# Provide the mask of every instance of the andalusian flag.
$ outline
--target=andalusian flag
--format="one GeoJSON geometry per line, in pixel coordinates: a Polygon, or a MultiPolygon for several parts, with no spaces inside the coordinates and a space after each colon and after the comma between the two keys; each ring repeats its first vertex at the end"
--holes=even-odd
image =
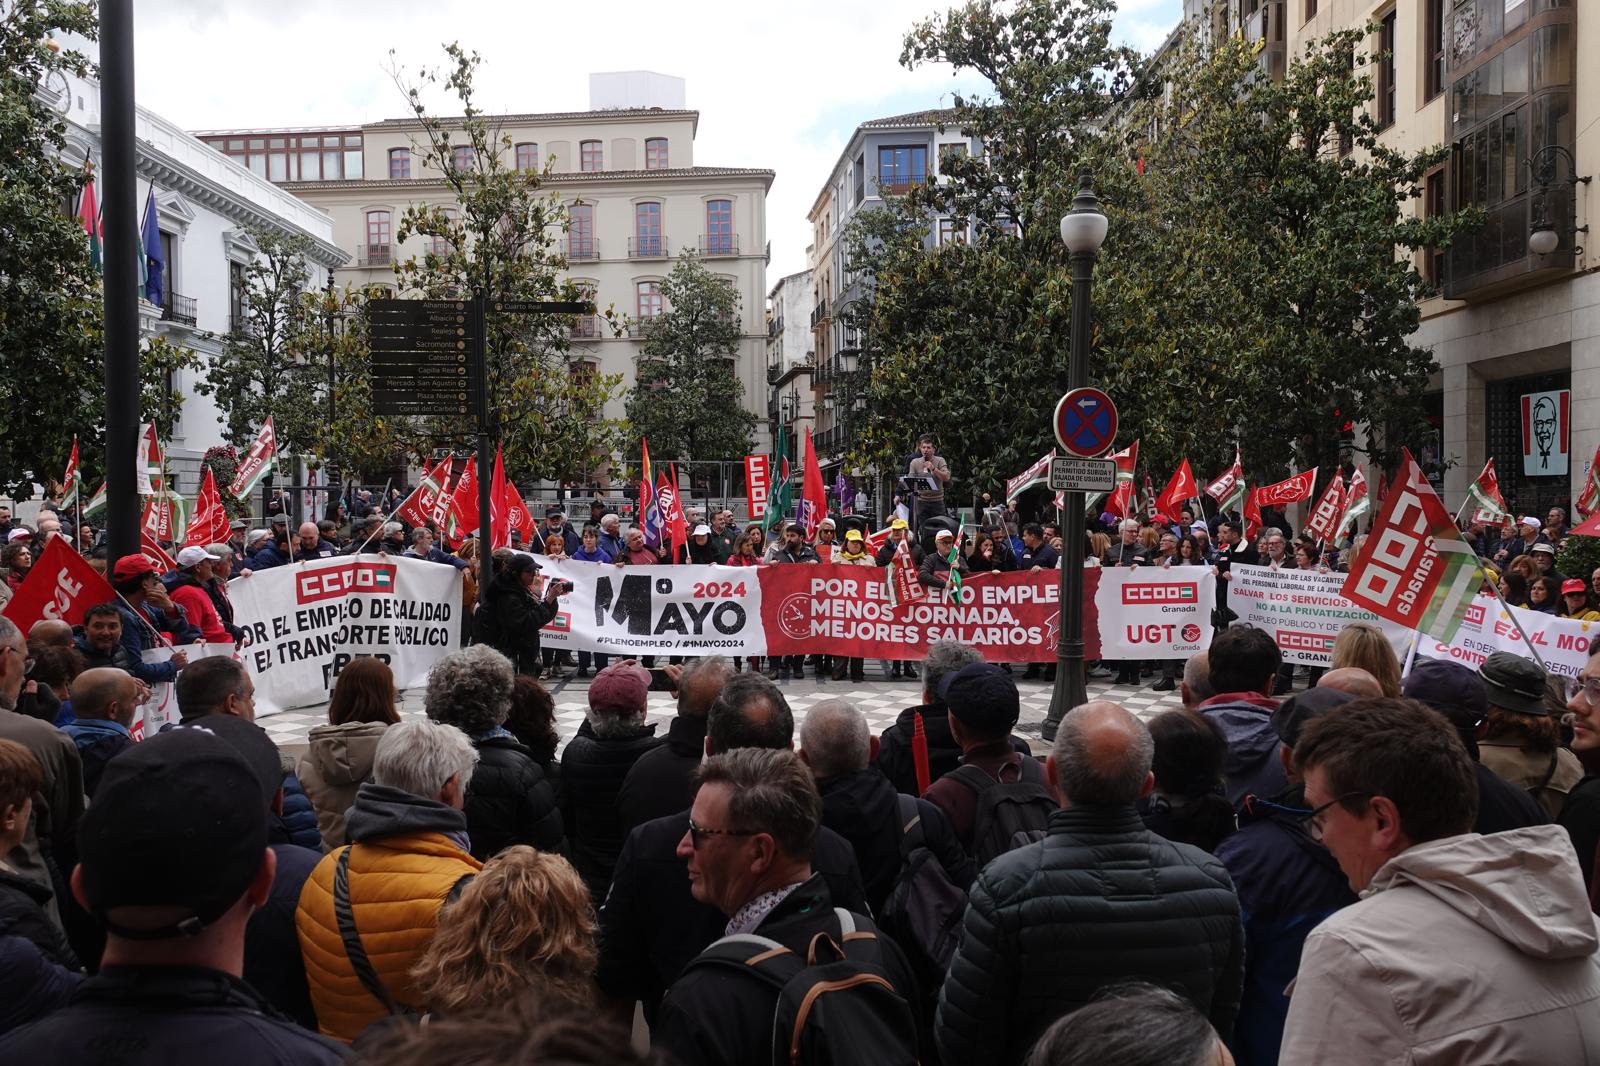
{"type": "Polygon", "coordinates": [[[88,239],[91,264],[97,273],[102,272],[102,229],[91,166],[86,159],[85,168],[87,176],[81,193],[77,216],[86,233],[88,239]]]}
{"type": "Polygon", "coordinates": [[[107,487],[104,480],[99,488],[82,508],[83,517],[88,518],[104,510],[107,503],[107,487]]]}
{"type": "Polygon", "coordinates": [[[952,548],[948,555],[949,573],[944,591],[944,599],[948,602],[954,602],[959,604],[962,584],[962,576],[957,567],[962,540],[964,533],[964,519],[958,526],[952,548]]]}
{"type": "Polygon", "coordinates": [[[1346,495],[1344,509],[1333,539],[1337,541],[1343,538],[1347,531],[1352,527],[1356,520],[1370,511],[1371,503],[1366,479],[1362,470],[1358,465],[1354,470],[1346,495]]]}
{"type": "Polygon", "coordinates": [[[1497,523],[1503,520],[1508,514],[1505,502],[1498,488],[1498,482],[1493,460],[1491,457],[1479,477],[1469,486],[1469,496],[1474,505],[1472,522],[1497,523]]]}
{"type": "Polygon", "coordinates": [[[788,459],[788,426],[780,426],[776,449],[777,455],[774,465],[777,475],[762,521],[763,534],[768,534],[789,514],[793,506],[793,490],[791,482],[791,471],[788,459]]]}
{"type": "Polygon", "coordinates": [[[1247,488],[1239,450],[1237,445],[1235,459],[1231,468],[1207,486],[1205,492],[1215,500],[1221,512],[1236,512],[1246,504],[1247,488]]]}
{"type": "Polygon", "coordinates": [[[79,493],[79,455],[78,442],[75,435],[72,449],[63,479],[63,489],[60,505],[63,509],[70,506],[77,500],[79,493]]]}

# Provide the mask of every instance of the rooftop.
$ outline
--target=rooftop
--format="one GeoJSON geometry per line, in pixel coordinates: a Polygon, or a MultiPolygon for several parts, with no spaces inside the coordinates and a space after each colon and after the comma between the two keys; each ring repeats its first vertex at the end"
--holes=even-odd
{"type": "MultiPolygon", "coordinates": [[[[670,110],[658,108],[635,108],[493,115],[482,115],[491,125],[542,125],[576,122],[604,122],[670,118],[688,118],[698,123],[699,112],[695,110],[670,110]]],[[[420,120],[412,116],[345,125],[225,129],[191,131],[192,136],[200,137],[291,134],[420,128],[420,120]]],[[[447,127],[460,126],[465,120],[465,116],[445,116],[438,120],[447,127]]]]}
{"type": "MultiPolygon", "coordinates": [[[[576,184],[603,184],[608,182],[716,177],[740,177],[761,178],[768,189],[775,178],[775,170],[760,168],[698,166],[683,168],[669,168],[649,170],[606,170],[591,172],[557,172],[546,175],[541,179],[542,183],[561,185],[576,184]]],[[[319,190],[351,190],[437,187],[444,185],[443,178],[425,178],[303,181],[281,183],[280,187],[292,191],[319,190]]]]}

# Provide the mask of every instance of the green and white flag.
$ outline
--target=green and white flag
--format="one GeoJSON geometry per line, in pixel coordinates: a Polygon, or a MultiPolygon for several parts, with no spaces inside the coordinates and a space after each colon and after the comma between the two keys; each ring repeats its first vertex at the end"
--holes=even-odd
{"type": "Polygon", "coordinates": [[[788,459],[788,426],[780,426],[776,450],[776,460],[773,464],[777,477],[761,521],[764,534],[770,534],[780,521],[792,517],[790,513],[793,506],[793,490],[791,480],[791,471],[788,459]]]}
{"type": "Polygon", "coordinates": [[[948,602],[959,603],[962,584],[962,576],[958,568],[958,563],[964,531],[964,519],[958,526],[952,548],[948,555],[949,568],[949,574],[944,591],[944,599],[948,602]]]}
{"type": "Polygon", "coordinates": [[[82,513],[85,518],[92,517],[105,509],[107,501],[107,487],[104,480],[99,488],[83,507],[82,513]]]}

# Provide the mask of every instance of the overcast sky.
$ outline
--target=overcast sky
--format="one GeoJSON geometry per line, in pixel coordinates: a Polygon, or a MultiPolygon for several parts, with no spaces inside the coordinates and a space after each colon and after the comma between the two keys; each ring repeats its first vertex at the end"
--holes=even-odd
{"type": "MultiPolygon", "coordinates": [[[[976,84],[937,67],[908,72],[897,63],[903,34],[915,22],[951,5],[943,0],[892,0],[834,5],[602,0],[557,5],[484,0],[141,0],[135,5],[138,102],[189,129],[352,124],[405,114],[404,99],[389,75],[390,53],[409,71],[442,62],[441,44],[455,40],[483,55],[477,98],[488,113],[586,110],[589,72],[646,69],[687,78],[687,104],[701,113],[694,154],[697,164],[771,168],[777,173],[766,208],[773,253],[768,283],[803,267],[811,230],[804,216],[857,124],[872,118],[950,104],[950,92],[976,84]]],[[[1147,52],[1159,44],[1179,18],[1180,0],[1122,0],[1116,25],[1118,38],[1147,52]]],[[[440,97],[442,114],[460,111],[440,97]]]]}

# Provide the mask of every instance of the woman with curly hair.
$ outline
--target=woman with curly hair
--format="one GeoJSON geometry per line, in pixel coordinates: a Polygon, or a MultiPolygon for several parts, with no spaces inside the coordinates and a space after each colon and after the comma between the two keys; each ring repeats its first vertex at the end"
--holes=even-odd
{"type": "Polygon", "coordinates": [[[7,544],[0,553],[0,563],[7,571],[7,580],[10,591],[14,594],[19,588],[30,572],[34,561],[32,544],[21,537],[7,544]]]}
{"type": "Polygon", "coordinates": [[[509,659],[487,645],[474,645],[441,658],[429,672],[424,709],[431,720],[457,728],[469,737],[480,759],[466,788],[465,810],[472,856],[485,860],[512,844],[528,844],[547,852],[565,849],[563,821],[554,791],[534,755],[504,726],[511,709],[516,674],[509,659]]]}
{"type": "Polygon", "coordinates": [[[423,1003],[435,1014],[454,1015],[494,1004],[506,1004],[533,992],[541,998],[554,996],[574,1004],[593,1004],[594,990],[591,977],[597,958],[595,914],[583,881],[565,858],[520,845],[509,847],[489,861],[455,901],[442,908],[432,942],[410,971],[423,1003]]]}

